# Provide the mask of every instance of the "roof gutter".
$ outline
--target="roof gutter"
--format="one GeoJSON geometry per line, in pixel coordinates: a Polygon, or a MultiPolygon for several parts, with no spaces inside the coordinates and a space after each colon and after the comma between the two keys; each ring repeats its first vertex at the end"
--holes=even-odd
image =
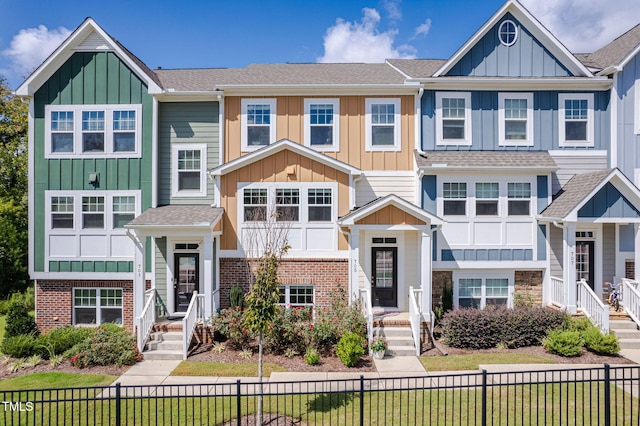
{"type": "Polygon", "coordinates": [[[435,77],[408,79],[406,83],[419,83],[423,85],[428,89],[432,88],[436,89],[451,90],[507,90],[509,89],[520,90],[608,90],[611,86],[612,82],[609,78],[602,76],[597,77],[576,77],[554,78],[507,78],[485,77],[435,77]]]}
{"type": "Polygon", "coordinates": [[[217,85],[216,89],[225,92],[228,97],[230,94],[239,95],[244,94],[257,95],[297,95],[320,94],[326,95],[335,94],[351,94],[355,95],[366,94],[387,94],[391,95],[408,94],[412,94],[416,92],[420,89],[420,84],[416,82],[407,84],[403,83],[393,84],[347,84],[343,85],[329,84],[307,84],[285,85],[279,84],[257,85],[217,85]]]}
{"type": "Polygon", "coordinates": [[[618,66],[610,66],[600,71],[595,75],[600,76],[605,76],[613,74],[615,74],[622,71],[622,67],[618,66]]]}

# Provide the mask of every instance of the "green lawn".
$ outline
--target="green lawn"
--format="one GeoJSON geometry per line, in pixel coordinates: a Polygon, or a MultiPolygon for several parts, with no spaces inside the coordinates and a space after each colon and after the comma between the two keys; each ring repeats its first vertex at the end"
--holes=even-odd
{"type": "Polygon", "coordinates": [[[56,388],[75,387],[96,386],[109,385],[116,380],[118,376],[89,374],[79,374],[59,372],[43,372],[39,373],[34,373],[8,379],[0,380],[0,390],[22,390],[37,389],[56,388]]]}
{"type": "Polygon", "coordinates": [[[427,371],[444,371],[467,370],[477,370],[480,364],[554,364],[554,361],[541,356],[523,353],[503,354],[479,353],[477,354],[454,355],[442,356],[420,357],[420,360],[427,371]]]}
{"type": "MultiPolygon", "coordinates": [[[[172,371],[171,376],[197,376],[244,377],[258,377],[258,367],[257,363],[230,364],[184,361],[176,368],[172,371]]],[[[275,364],[265,363],[263,366],[263,373],[265,377],[269,377],[272,372],[286,372],[286,369],[275,364]]]]}

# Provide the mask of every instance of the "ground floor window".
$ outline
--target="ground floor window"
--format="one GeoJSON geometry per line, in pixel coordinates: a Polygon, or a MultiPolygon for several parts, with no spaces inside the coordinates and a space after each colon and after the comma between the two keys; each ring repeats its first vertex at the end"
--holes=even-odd
{"type": "Polygon", "coordinates": [[[110,323],[122,324],[123,310],[123,293],[122,289],[108,288],[109,289],[91,288],[75,288],[73,291],[73,308],[74,324],[79,325],[90,325],[110,323]]]}
{"type": "Polygon", "coordinates": [[[280,287],[280,303],[287,306],[296,307],[314,306],[314,286],[310,285],[288,285],[280,287]]]}
{"type": "Polygon", "coordinates": [[[488,306],[510,306],[510,297],[512,284],[512,280],[506,277],[476,276],[467,276],[463,277],[458,277],[456,281],[456,296],[457,306],[463,308],[484,308],[488,306]]]}

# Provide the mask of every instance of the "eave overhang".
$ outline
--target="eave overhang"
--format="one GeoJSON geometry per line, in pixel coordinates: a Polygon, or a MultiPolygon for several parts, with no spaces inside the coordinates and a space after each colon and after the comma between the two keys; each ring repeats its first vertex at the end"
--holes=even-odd
{"type": "Polygon", "coordinates": [[[612,80],[604,76],[598,77],[585,77],[533,78],[475,77],[447,77],[433,77],[421,79],[409,79],[408,82],[413,83],[420,83],[425,89],[440,90],[516,90],[520,91],[543,90],[595,90],[602,91],[609,90],[612,85],[612,80]]]}

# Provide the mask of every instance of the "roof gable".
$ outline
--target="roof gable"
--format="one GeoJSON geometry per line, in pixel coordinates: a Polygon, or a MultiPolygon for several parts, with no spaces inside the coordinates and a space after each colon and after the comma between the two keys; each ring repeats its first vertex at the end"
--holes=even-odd
{"type": "Polygon", "coordinates": [[[406,220],[406,217],[403,218],[404,224],[413,225],[424,223],[425,225],[438,225],[443,223],[443,220],[437,216],[432,214],[401,198],[394,194],[390,194],[384,197],[379,198],[351,212],[338,220],[339,226],[351,226],[364,223],[366,218],[378,212],[386,212],[391,214],[396,209],[408,215],[413,218],[417,219],[417,221],[406,220]],[[391,206],[393,209],[386,209],[391,206]]]}
{"type": "Polygon", "coordinates": [[[603,187],[578,210],[578,218],[611,218],[615,217],[620,218],[640,218],[640,211],[612,184],[609,182],[603,187]]]}
{"type": "Polygon", "coordinates": [[[16,90],[17,96],[32,96],[75,52],[113,52],[140,78],[147,84],[149,93],[161,93],[159,81],[152,71],[123,46],[110,36],[91,18],[87,18],[16,90]]]}
{"type": "MultiPolygon", "coordinates": [[[[464,63],[472,64],[481,63],[488,52],[484,52],[487,47],[490,51],[492,44],[494,49],[506,47],[501,45],[497,38],[497,28],[506,19],[513,19],[519,28],[519,35],[515,45],[505,49],[511,51],[520,43],[524,54],[526,40],[535,41],[545,54],[545,61],[554,61],[553,71],[549,70],[545,71],[544,75],[550,74],[554,76],[562,69],[568,76],[592,76],[591,72],[551,33],[516,0],[508,0],[436,73],[434,77],[450,75],[473,75],[468,73],[469,69],[464,63]],[[465,70],[467,74],[459,74],[465,70]],[[457,72],[455,67],[460,67],[457,72]]],[[[515,55],[507,55],[505,62],[506,67],[500,67],[500,72],[496,76],[509,76],[513,74],[504,74],[504,70],[514,73],[518,63],[527,65],[528,61],[535,62],[533,57],[520,59],[515,55]]],[[[527,73],[516,73],[517,76],[527,76],[527,73]]],[[[531,69],[535,71],[536,65],[531,63],[531,69]]],[[[491,76],[490,72],[482,75],[491,76]]],[[[534,51],[532,44],[529,50],[534,51]]]]}

